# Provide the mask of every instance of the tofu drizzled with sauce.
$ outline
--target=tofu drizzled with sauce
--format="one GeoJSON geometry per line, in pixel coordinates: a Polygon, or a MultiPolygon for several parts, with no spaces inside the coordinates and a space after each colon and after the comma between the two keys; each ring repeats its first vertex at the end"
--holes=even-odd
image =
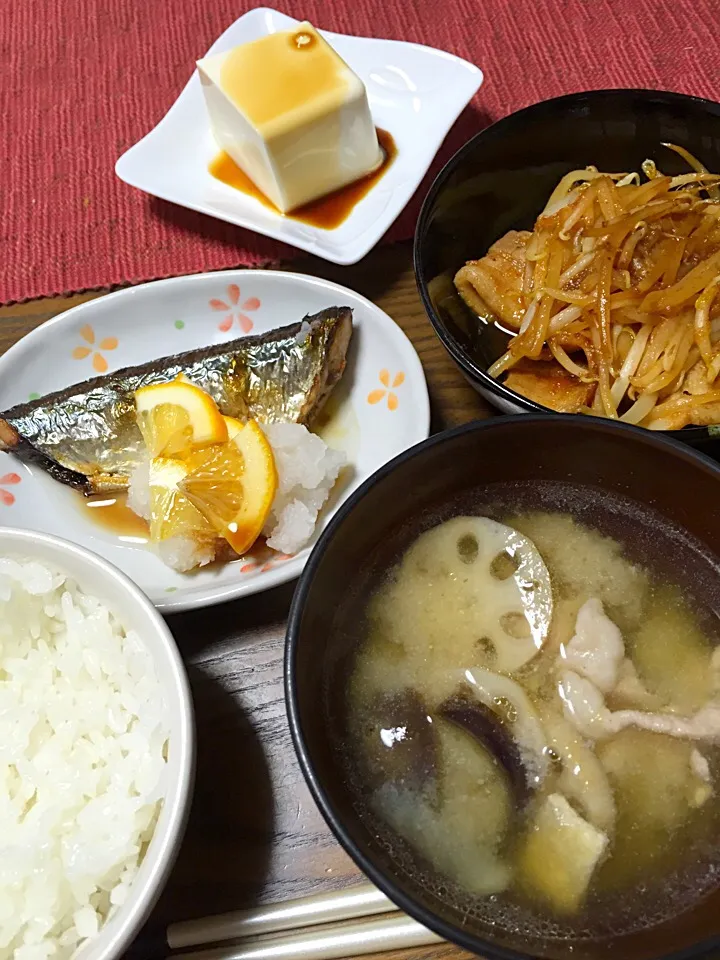
{"type": "Polygon", "coordinates": [[[384,160],[371,115],[365,85],[309,22],[303,22],[294,29],[271,34],[226,52],[204,58],[197,63],[215,140],[280,212],[288,212],[347,185],[376,170],[384,160]]]}

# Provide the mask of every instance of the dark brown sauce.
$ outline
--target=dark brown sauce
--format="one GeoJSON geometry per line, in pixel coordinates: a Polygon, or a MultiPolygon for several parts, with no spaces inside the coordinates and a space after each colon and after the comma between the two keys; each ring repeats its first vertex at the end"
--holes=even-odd
{"type": "Polygon", "coordinates": [[[96,525],[108,532],[114,534],[122,541],[133,543],[147,543],[149,539],[149,530],[147,522],[132,511],[127,504],[127,493],[122,492],[106,495],[99,495],[87,498],[82,496],[82,502],[85,514],[96,525]]]}
{"type": "Polygon", "coordinates": [[[309,51],[315,47],[317,43],[317,39],[313,34],[306,31],[300,31],[290,36],[290,44],[292,48],[301,51],[309,51]]]}
{"type": "Polygon", "coordinates": [[[392,135],[386,131],[377,128],[378,140],[384,154],[384,160],[376,171],[342,188],[303,206],[290,213],[283,215],[231,158],[227,153],[221,152],[211,163],[209,167],[210,174],[220,181],[258,200],[265,206],[282,216],[316,227],[329,230],[335,229],[345,221],[355,207],[377,183],[393,163],[398,151],[392,135]]]}

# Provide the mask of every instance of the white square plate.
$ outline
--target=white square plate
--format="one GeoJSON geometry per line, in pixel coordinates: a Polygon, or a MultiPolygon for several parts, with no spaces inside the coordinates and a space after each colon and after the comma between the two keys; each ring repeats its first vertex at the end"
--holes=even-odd
{"type": "MultiPolygon", "coordinates": [[[[373,189],[359,202],[341,226],[329,231],[287,218],[212,177],[207,168],[218,151],[211,130],[199,79],[196,71],[172,107],[156,127],[117,161],[116,173],[123,181],[152,195],[274,238],[339,264],[356,263],[377,243],[412,197],[454,121],[482,83],[483,73],[475,66],[448,53],[412,43],[362,38],[320,31],[365,83],[375,124],[392,135],[398,149],[397,157],[373,189]]],[[[240,17],[213,45],[207,54],[216,54],[274,32],[290,29],[300,21],[268,8],[258,8],[240,17]]]]}

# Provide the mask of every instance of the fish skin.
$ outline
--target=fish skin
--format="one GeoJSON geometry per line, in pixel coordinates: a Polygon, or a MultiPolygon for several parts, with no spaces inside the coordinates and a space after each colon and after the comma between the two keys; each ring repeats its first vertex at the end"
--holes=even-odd
{"type": "Polygon", "coordinates": [[[352,330],[352,310],[348,307],[332,307],[280,329],[160,359],[90,380],[0,413],[0,449],[41,468],[57,480],[89,495],[126,489],[132,469],[144,458],[144,444],[135,420],[134,392],[142,386],[169,381],[182,374],[212,395],[224,415],[263,422],[291,422],[310,424],[344,371],[352,330]]]}

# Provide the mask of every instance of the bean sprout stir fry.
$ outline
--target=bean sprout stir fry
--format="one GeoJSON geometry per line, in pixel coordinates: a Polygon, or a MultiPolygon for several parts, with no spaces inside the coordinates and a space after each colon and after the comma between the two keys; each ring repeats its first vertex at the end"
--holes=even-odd
{"type": "MultiPolygon", "coordinates": [[[[678,429],[688,424],[720,424],[720,176],[712,174],[681,146],[663,144],[687,160],[693,172],[673,177],[664,175],[650,159],[644,162],[640,173],[602,173],[592,166],[563,176],[530,233],[515,233],[519,249],[513,256],[501,310],[494,315],[512,334],[507,351],[488,370],[497,379],[523,361],[554,361],[560,372],[589,387],[580,411],[658,429],[678,429]]],[[[490,256],[463,266],[455,281],[468,304],[482,296],[481,273],[492,260],[490,256]]]]}

